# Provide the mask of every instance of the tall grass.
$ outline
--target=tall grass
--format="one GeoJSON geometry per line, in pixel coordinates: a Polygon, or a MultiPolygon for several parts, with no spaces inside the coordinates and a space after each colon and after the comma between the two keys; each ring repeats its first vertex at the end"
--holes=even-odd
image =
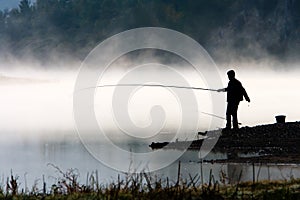
{"type": "Polygon", "coordinates": [[[0,199],[143,199],[157,199],[161,200],[168,199],[270,199],[274,200],[279,199],[300,199],[300,179],[291,178],[290,180],[280,181],[262,181],[240,182],[233,184],[225,183],[226,175],[224,171],[220,172],[220,181],[216,181],[211,169],[208,183],[203,184],[200,180],[201,176],[198,175],[194,176],[189,175],[186,179],[181,178],[180,162],[178,168],[177,180],[169,180],[169,178],[162,179],[154,176],[146,172],[129,174],[127,172],[122,180],[120,174],[115,182],[113,181],[108,184],[99,183],[98,170],[87,174],[85,184],[79,183],[79,172],[75,169],[70,169],[64,172],[56,166],[51,165],[60,175],[52,186],[47,190],[44,178],[42,188],[38,188],[36,182],[31,190],[19,188],[18,177],[12,174],[7,178],[5,187],[3,184],[0,188],[0,199]]]}

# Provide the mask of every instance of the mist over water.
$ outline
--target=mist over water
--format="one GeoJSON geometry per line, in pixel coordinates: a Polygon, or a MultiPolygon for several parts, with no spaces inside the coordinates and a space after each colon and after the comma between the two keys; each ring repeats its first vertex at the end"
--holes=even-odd
{"type": "MultiPolygon", "coordinates": [[[[72,101],[74,86],[78,71],[76,67],[67,65],[63,68],[46,68],[20,64],[12,66],[2,64],[0,80],[0,118],[1,142],[8,140],[17,140],[31,136],[33,138],[49,136],[55,137],[63,132],[75,132],[75,125],[73,119],[72,101]]],[[[247,62],[236,66],[236,78],[240,80],[250,96],[251,102],[242,101],[239,108],[239,119],[243,126],[253,126],[263,124],[274,123],[276,115],[283,114],[287,116],[287,121],[298,121],[298,105],[300,101],[299,82],[300,73],[298,69],[282,70],[266,66],[256,66],[251,63],[251,67],[246,67],[247,62]]],[[[128,113],[133,123],[140,127],[144,127],[151,123],[150,111],[153,106],[158,105],[162,106],[166,115],[164,127],[160,132],[169,133],[175,132],[180,120],[180,104],[172,92],[166,88],[155,88],[139,87],[132,95],[128,105],[128,113]]],[[[95,112],[98,122],[111,134],[117,134],[119,130],[113,118],[111,100],[115,87],[96,89],[95,98],[95,112]]],[[[210,92],[204,91],[194,91],[198,105],[197,113],[199,117],[199,131],[204,131],[208,129],[211,117],[201,112],[220,115],[225,118],[225,109],[220,113],[212,113],[212,105],[210,99],[210,92]]],[[[175,69],[184,76],[191,86],[198,87],[208,87],[205,82],[192,72],[182,66],[175,69]]],[[[110,71],[100,84],[117,83],[118,80],[127,69],[121,66],[118,70],[110,71]]],[[[219,88],[226,87],[228,82],[226,73],[229,68],[220,67],[220,74],[223,84],[219,88]]],[[[156,71],[157,75],[167,77],[167,72],[161,71],[156,71]]],[[[225,98],[221,103],[226,104],[226,93],[217,93],[225,98]]],[[[145,137],[151,137],[140,133],[133,133],[145,137]]],[[[185,134],[190,130],[187,125],[185,134]]],[[[221,127],[210,127],[214,129],[221,127]]],[[[142,77],[148,74],[141,74],[142,77]]],[[[225,124],[224,120],[219,119],[225,124]]]]}

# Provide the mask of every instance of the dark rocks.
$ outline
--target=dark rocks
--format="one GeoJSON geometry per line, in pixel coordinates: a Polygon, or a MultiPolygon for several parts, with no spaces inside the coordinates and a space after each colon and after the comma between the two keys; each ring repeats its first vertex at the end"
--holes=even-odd
{"type": "Polygon", "coordinates": [[[291,122],[287,123],[281,123],[265,125],[262,125],[254,127],[244,127],[237,130],[232,130],[224,132],[222,134],[214,148],[215,151],[231,152],[238,153],[257,153],[261,155],[269,154],[275,156],[300,155],[300,122],[291,122]]]}
{"type": "Polygon", "coordinates": [[[153,149],[160,149],[164,147],[170,143],[168,142],[153,142],[148,146],[151,147],[153,149]]]}
{"type": "MultiPolygon", "coordinates": [[[[263,161],[267,162],[268,160],[272,162],[277,160],[287,162],[300,163],[300,122],[290,122],[282,124],[279,123],[275,124],[263,125],[252,127],[245,127],[235,130],[227,130],[223,131],[217,143],[214,147],[213,151],[226,153],[231,156],[228,160],[238,161],[239,160],[242,162],[263,161]],[[240,154],[252,154],[257,156],[242,158],[233,155],[238,155],[240,154]]],[[[161,148],[165,149],[190,150],[200,150],[204,139],[200,139],[202,140],[169,142],[157,143],[153,143],[149,146],[153,149],[161,148]]],[[[218,131],[209,131],[204,134],[209,138],[207,139],[216,137],[220,134],[220,130],[218,131]]]]}
{"type": "Polygon", "coordinates": [[[153,149],[169,149],[186,150],[186,149],[193,150],[199,150],[201,147],[203,140],[204,139],[198,139],[200,140],[189,141],[185,141],[167,142],[153,142],[148,146],[151,147],[153,149]]]}

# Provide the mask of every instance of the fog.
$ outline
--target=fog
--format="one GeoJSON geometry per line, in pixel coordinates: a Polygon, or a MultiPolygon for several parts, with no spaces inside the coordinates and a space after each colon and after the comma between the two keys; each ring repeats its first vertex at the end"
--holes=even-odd
{"type": "MultiPolygon", "coordinates": [[[[62,66],[39,66],[35,64],[17,62],[15,63],[2,63],[0,74],[0,132],[1,138],[7,139],[11,137],[26,138],[42,138],[46,136],[55,137],[63,133],[71,132],[75,133],[76,126],[73,117],[73,104],[74,86],[80,66],[80,62],[76,62],[62,66]]],[[[236,78],[241,81],[251,99],[251,104],[245,101],[241,102],[239,109],[239,119],[243,126],[252,126],[271,123],[275,123],[275,115],[287,115],[287,121],[299,121],[299,104],[300,100],[299,83],[300,72],[295,66],[289,70],[282,70],[273,66],[264,66],[260,64],[246,63],[237,63],[231,67],[219,65],[219,72],[223,84],[212,90],[227,87],[227,81],[226,71],[230,69],[236,69],[236,78]]],[[[173,91],[166,88],[155,88],[139,87],[134,89],[128,102],[128,113],[132,122],[138,127],[147,127],[153,120],[150,115],[152,106],[161,105],[165,115],[165,121],[161,132],[167,133],[176,131],[181,124],[181,105],[173,91]]],[[[96,88],[95,93],[95,113],[97,120],[101,127],[113,134],[120,131],[113,114],[112,99],[116,87],[96,88]]],[[[225,121],[203,113],[215,114],[221,117],[225,117],[226,99],[226,93],[220,93],[216,94],[222,96],[224,109],[217,113],[213,113],[213,106],[211,100],[211,94],[216,92],[193,90],[197,102],[198,128],[199,132],[209,129],[216,129],[222,127],[209,127],[212,119],[221,121],[224,126],[225,121]]],[[[187,80],[190,86],[207,88],[206,81],[202,79],[187,67],[173,67],[187,80]]],[[[122,60],[116,64],[116,69],[108,72],[107,77],[98,83],[105,84],[116,83],[129,68],[118,65],[125,60],[122,60]]],[[[168,71],[153,69],[157,76],[168,77],[168,71]]],[[[146,133],[138,133],[140,137],[152,137],[146,133]]],[[[188,133],[190,124],[185,124],[184,130],[188,133]]],[[[139,76],[148,76],[151,70],[139,76]]]]}
{"type": "Polygon", "coordinates": [[[73,128],[72,119],[72,88],[76,75],[76,71],[72,70],[44,70],[41,68],[32,68],[32,69],[21,66],[14,66],[14,70],[1,69],[0,84],[1,112],[0,116],[1,122],[0,129],[2,133],[6,131],[31,132],[35,132],[51,130],[68,130],[73,128]]]}

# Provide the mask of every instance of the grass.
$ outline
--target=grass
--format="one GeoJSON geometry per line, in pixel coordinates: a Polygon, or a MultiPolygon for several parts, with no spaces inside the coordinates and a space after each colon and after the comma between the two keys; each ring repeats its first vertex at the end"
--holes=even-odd
{"type": "MultiPolygon", "coordinates": [[[[117,180],[105,185],[99,183],[98,175],[97,171],[87,174],[87,180],[85,184],[78,183],[79,174],[76,169],[70,169],[65,172],[61,171],[57,166],[52,165],[61,175],[47,192],[45,181],[43,184],[43,188],[39,189],[36,183],[31,190],[18,188],[18,177],[12,174],[6,179],[6,186],[0,186],[0,199],[71,199],[125,199],[157,199],[161,200],[168,199],[254,199],[270,199],[274,200],[281,199],[300,199],[300,179],[294,179],[283,181],[271,181],[249,182],[243,182],[235,184],[227,184],[223,182],[214,181],[214,177],[210,171],[210,179],[208,183],[204,184],[199,183],[200,176],[191,176],[187,179],[180,178],[180,162],[178,168],[178,176],[176,181],[171,181],[167,178],[163,180],[152,176],[148,173],[125,174],[124,181],[118,176],[117,180]]],[[[223,177],[225,175],[221,173],[223,177]]]]}

